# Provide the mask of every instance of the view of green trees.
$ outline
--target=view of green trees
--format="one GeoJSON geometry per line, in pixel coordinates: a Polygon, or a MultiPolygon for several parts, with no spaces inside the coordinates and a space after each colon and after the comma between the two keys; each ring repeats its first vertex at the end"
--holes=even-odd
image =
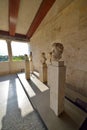
{"type": "MultiPolygon", "coordinates": [[[[18,56],[13,56],[12,60],[15,61],[20,61],[24,60],[24,55],[20,55],[18,56]]],[[[8,61],[8,56],[7,55],[5,56],[0,55],[0,62],[8,61]]]]}
{"type": "Polygon", "coordinates": [[[24,60],[24,55],[21,55],[17,56],[13,56],[13,61],[19,61],[24,60]]]}

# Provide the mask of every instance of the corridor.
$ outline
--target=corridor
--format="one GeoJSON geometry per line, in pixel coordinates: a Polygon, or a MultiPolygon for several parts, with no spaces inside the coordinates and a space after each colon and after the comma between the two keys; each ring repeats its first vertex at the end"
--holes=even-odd
{"type": "Polygon", "coordinates": [[[33,75],[33,73],[30,77],[30,80],[26,80],[25,77],[24,73],[20,73],[16,75],[12,75],[4,76],[0,77],[0,130],[48,130],[59,130],[57,129],[64,130],[78,130],[86,118],[87,116],[87,114],[69,101],[65,98],[65,102],[64,107],[65,109],[63,114],[59,117],[56,116],[54,112],[50,109],[50,92],[49,94],[50,89],[33,75]]]}

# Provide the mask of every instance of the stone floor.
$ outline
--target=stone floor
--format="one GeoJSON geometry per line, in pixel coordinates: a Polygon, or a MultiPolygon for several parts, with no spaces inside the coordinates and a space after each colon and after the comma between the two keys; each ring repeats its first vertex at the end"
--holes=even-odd
{"type": "Polygon", "coordinates": [[[32,106],[24,91],[20,82],[19,81],[19,80],[16,75],[8,75],[10,76],[6,76],[0,77],[0,130],[45,130],[47,129],[43,123],[41,119],[37,113],[32,106]]]}
{"type": "Polygon", "coordinates": [[[47,128],[50,130],[78,130],[87,116],[87,113],[81,110],[66,99],[65,100],[65,110],[63,114],[59,117],[58,118],[50,108],[49,91],[50,91],[49,88],[33,75],[31,75],[31,79],[27,81],[25,78],[25,76],[22,72],[22,74],[18,74],[19,80],[16,75],[12,75],[0,77],[0,130],[47,130],[47,128]],[[19,81],[20,78],[20,83],[19,81]]]}

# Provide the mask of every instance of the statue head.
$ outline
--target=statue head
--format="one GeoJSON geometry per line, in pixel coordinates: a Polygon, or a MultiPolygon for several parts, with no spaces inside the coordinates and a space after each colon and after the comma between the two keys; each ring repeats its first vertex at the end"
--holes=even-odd
{"type": "Polygon", "coordinates": [[[29,60],[32,61],[32,52],[30,52],[29,60]]]}
{"type": "Polygon", "coordinates": [[[64,48],[62,44],[60,43],[53,43],[52,46],[52,60],[55,61],[59,61],[61,59],[64,48]]]}
{"type": "Polygon", "coordinates": [[[41,54],[41,60],[40,60],[42,64],[45,64],[46,63],[46,59],[45,54],[43,51],[41,54]]]}
{"type": "Polygon", "coordinates": [[[28,61],[29,59],[27,54],[25,54],[25,61],[28,61]]]}
{"type": "Polygon", "coordinates": [[[49,52],[47,56],[47,62],[46,60],[47,64],[51,64],[52,58],[52,52],[49,52]]]}

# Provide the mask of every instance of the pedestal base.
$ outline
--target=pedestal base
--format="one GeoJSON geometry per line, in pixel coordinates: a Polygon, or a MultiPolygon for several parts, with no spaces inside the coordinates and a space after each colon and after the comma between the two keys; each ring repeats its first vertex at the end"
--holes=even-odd
{"type": "Polygon", "coordinates": [[[57,116],[59,116],[64,110],[64,103],[65,89],[65,79],[66,67],[64,65],[64,61],[61,61],[57,62],[52,62],[52,64],[48,66],[48,84],[50,88],[50,106],[53,111],[54,111],[57,116]]]}
{"type": "Polygon", "coordinates": [[[30,66],[29,61],[25,61],[25,77],[26,79],[30,79],[30,66]]]}
{"type": "Polygon", "coordinates": [[[45,82],[47,82],[47,65],[46,64],[42,64],[40,67],[40,81],[45,82]]]}

